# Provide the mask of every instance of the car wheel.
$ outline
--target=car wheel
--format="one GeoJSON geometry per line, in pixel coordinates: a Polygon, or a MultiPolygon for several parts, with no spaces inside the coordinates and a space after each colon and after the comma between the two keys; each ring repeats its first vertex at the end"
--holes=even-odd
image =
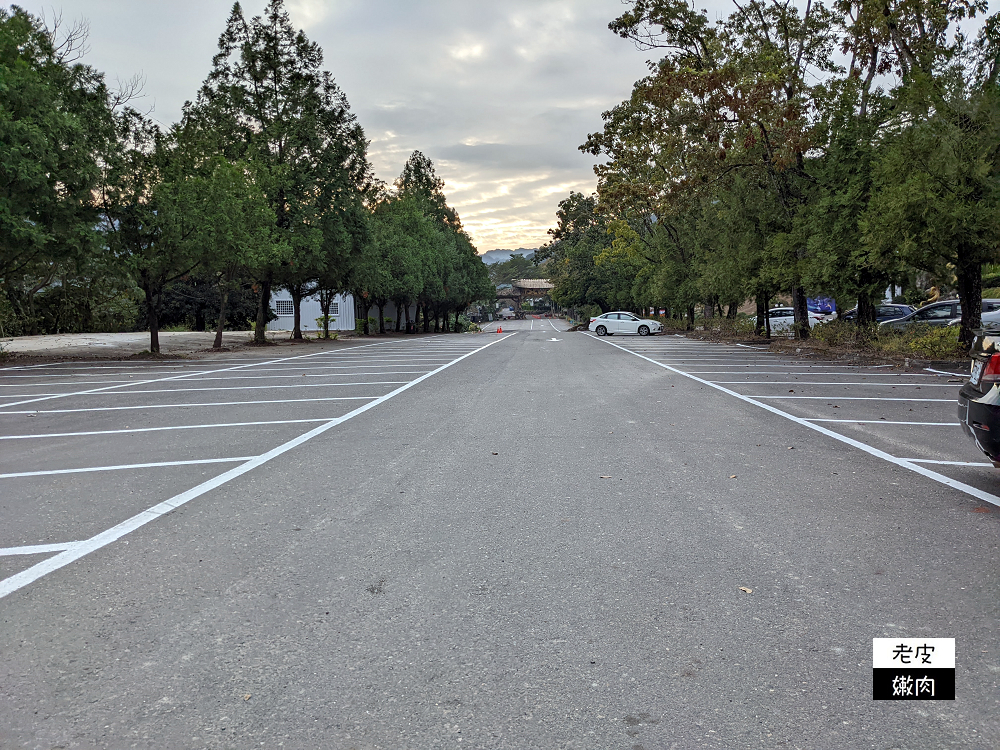
{"type": "Polygon", "coordinates": [[[607,334],[607,330],[605,326],[601,325],[603,326],[598,326],[596,329],[596,334],[603,337],[607,334]]]}
{"type": "Polygon", "coordinates": [[[638,334],[641,336],[648,336],[650,332],[648,326],[643,325],[638,328],[638,334]]]}

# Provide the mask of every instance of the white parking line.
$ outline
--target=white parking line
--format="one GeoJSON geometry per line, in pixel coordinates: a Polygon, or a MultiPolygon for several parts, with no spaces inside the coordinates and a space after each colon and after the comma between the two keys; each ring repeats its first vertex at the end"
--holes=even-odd
{"type": "MultiPolygon", "coordinates": [[[[48,400],[55,398],[59,398],[84,395],[126,387],[125,385],[114,385],[100,388],[24,400],[7,404],[0,405],[0,409],[48,400]]],[[[133,385],[142,385],[181,379],[189,377],[194,374],[207,374],[205,370],[197,372],[160,378],[149,379],[144,381],[138,381],[133,385]]],[[[315,353],[266,361],[261,364],[276,364],[282,362],[314,357],[327,353],[325,352],[315,353]]],[[[251,364],[246,364],[207,371],[207,373],[232,371],[255,366],[251,364]]],[[[358,346],[350,349],[364,348],[381,345],[377,343],[358,346]]]]}
{"type": "Polygon", "coordinates": [[[204,392],[240,390],[264,390],[298,388],[323,388],[357,386],[386,385],[391,384],[398,385],[409,381],[371,381],[367,382],[337,383],[299,383],[294,385],[288,384],[207,387],[198,388],[152,389],[117,391],[101,395],[120,396],[134,394],[204,392]]]}
{"type": "Polygon", "coordinates": [[[40,439],[105,435],[182,430],[241,427],[254,426],[303,424],[329,421],[333,417],[323,418],[240,422],[232,423],[215,423],[138,428],[125,428],[113,430],[106,430],[54,433],[11,435],[0,435],[0,440],[40,439]]]}
{"type": "Polygon", "coordinates": [[[755,385],[782,385],[835,386],[868,386],[907,387],[919,388],[932,387],[956,388],[956,384],[938,383],[892,383],[870,382],[819,382],[794,380],[796,381],[711,381],[720,384],[755,385]]]}
{"type": "Polygon", "coordinates": [[[0,582],[0,599],[52,572],[112,543],[198,497],[229,482],[339,425],[387,401],[465,359],[516,334],[512,333],[495,339],[489,343],[467,352],[434,370],[342,416],[332,419],[297,437],[282,444],[271,450],[150,508],[76,545],[11,576],[0,582]]]}
{"type": "Polygon", "coordinates": [[[379,397],[373,396],[358,396],[356,397],[328,397],[278,400],[263,400],[228,402],[189,403],[181,404],[150,404],[126,406],[39,410],[29,411],[0,411],[0,417],[7,415],[15,415],[34,414],[38,415],[114,411],[175,408],[210,407],[240,405],[247,405],[339,401],[362,400],[371,400],[379,397]]]}
{"type": "Polygon", "coordinates": [[[677,374],[708,386],[749,404],[753,405],[865,452],[873,456],[914,472],[941,484],[945,485],[983,501],[1000,507],[1000,496],[989,493],[926,468],[920,464],[893,456],[883,451],[799,417],[783,411],[771,405],[683,371],[631,351],[624,347],[599,339],[595,339],[601,342],[612,346],[677,374]]]}
{"type": "Polygon", "coordinates": [[[901,460],[914,463],[959,466],[993,467],[993,464],[988,462],[947,461],[926,459],[906,458],[901,460]]]}
{"type": "MultiPolygon", "coordinates": [[[[263,390],[297,388],[323,388],[357,386],[384,385],[392,384],[398,385],[409,381],[369,381],[365,382],[341,383],[298,383],[294,385],[284,385],[280,384],[268,385],[222,386],[213,387],[191,388],[122,390],[93,394],[99,396],[127,396],[133,394],[171,393],[204,392],[241,390],[263,390]]],[[[0,395],[0,398],[20,398],[35,395],[59,395],[57,394],[26,394],[24,395],[0,395]]]]}
{"type": "Polygon", "coordinates": [[[830,401],[837,400],[860,401],[876,401],[883,402],[888,401],[911,402],[928,402],[957,403],[957,399],[906,398],[890,397],[864,397],[842,396],[809,396],[767,395],[757,395],[753,398],[770,399],[778,400],[783,399],[792,400],[796,399],[807,400],[823,400],[830,401]]]}
{"type": "MultiPolygon", "coordinates": [[[[689,371],[698,374],[711,374],[735,376],[739,375],[768,376],[795,376],[834,377],[840,375],[865,377],[863,372],[846,373],[815,371],[811,372],[805,371],[786,371],[782,372],[764,371],[749,371],[717,370],[705,371],[689,371]]],[[[872,373],[871,377],[903,377],[905,374],[887,373],[872,373]]],[[[920,377],[935,378],[939,376],[908,373],[905,377],[920,377]]]]}
{"type": "Polygon", "coordinates": [[[7,548],[0,548],[0,557],[5,556],[27,555],[42,554],[55,552],[59,552],[73,548],[81,542],[74,542],[67,543],[23,546],[7,548]]]}
{"type": "Polygon", "coordinates": [[[956,373],[938,370],[930,368],[924,368],[925,371],[942,375],[945,375],[962,378],[964,380],[969,377],[969,373],[956,373]]]}
{"type": "Polygon", "coordinates": [[[905,421],[875,420],[867,420],[861,419],[857,420],[847,419],[806,418],[805,418],[806,421],[815,422],[842,423],[865,424],[913,425],[918,426],[940,426],[959,427],[959,422],[927,422],[905,421]]]}
{"type": "Polygon", "coordinates": [[[6,479],[80,473],[128,470],[191,465],[240,462],[251,460],[255,457],[239,457],[160,462],[105,466],[24,472],[0,474],[0,479],[6,479]]]}

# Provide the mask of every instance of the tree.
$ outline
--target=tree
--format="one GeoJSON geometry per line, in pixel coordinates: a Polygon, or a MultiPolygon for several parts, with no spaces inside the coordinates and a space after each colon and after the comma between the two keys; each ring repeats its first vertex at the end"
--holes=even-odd
{"type": "Polygon", "coordinates": [[[855,16],[854,38],[866,36],[879,41],[887,51],[877,70],[895,73],[900,82],[894,91],[897,131],[890,134],[876,168],[874,195],[861,222],[866,246],[877,259],[897,259],[945,278],[953,272],[962,309],[960,340],[968,346],[981,322],[982,263],[997,261],[1000,206],[1000,92],[997,85],[1000,72],[1000,20],[996,14],[988,19],[974,43],[955,31],[954,24],[987,10],[986,2],[960,0],[900,2],[887,1],[879,3],[843,3],[855,16]]]}
{"type": "MultiPolygon", "coordinates": [[[[653,215],[661,221],[687,213],[693,196],[710,194],[718,182],[733,172],[759,172],[774,193],[784,223],[779,231],[790,232],[797,213],[810,197],[806,154],[811,144],[811,102],[818,75],[836,70],[831,56],[835,41],[834,18],[821,4],[808,3],[802,12],[788,3],[760,0],[738,5],[728,17],[713,26],[704,15],[679,0],[634,0],[632,8],[611,24],[611,30],[645,48],[665,50],[665,56],[651,68],[651,75],[637,83],[630,99],[606,114],[604,133],[592,134],[580,149],[610,158],[597,166],[601,202],[628,206],[637,220],[653,215]]],[[[800,337],[808,337],[808,322],[801,264],[806,248],[798,245],[786,271],[800,337]]]]}
{"type": "Polygon", "coordinates": [[[252,270],[260,286],[260,304],[255,331],[255,342],[263,344],[272,286],[280,282],[293,289],[318,276],[327,261],[323,251],[335,245],[324,232],[328,212],[352,211],[371,172],[366,157],[367,142],[344,96],[329,72],[322,70],[322,50],[292,26],[282,0],[270,0],[263,15],[247,20],[239,3],[234,5],[210,72],[194,105],[188,105],[189,116],[201,118],[217,133],[219,151],[230,159],[251,162],[274,213],[275,240],[271,252],[258,258],[259,264],[252,270]]]}
{"type": "Polygon", "coordinates": [[[113,136],[109,94],[101,74],[90,67],[73,61],[82,38],[74,30],[62,42],[39,20],[15,5],[9,9],[0,8],[0,286],[12,277],[32,271],[40,281],[59,273],[56,265],[100,251],[100,236],[96,231],[98,212],[93,195],[101,176],[98,159],[113,136]]]}
{"type": "Polygon", "coordinates": [[[170,183],[167,176],[172,166],[170,148],[157,126],[134,110],[126,109],[116,117],[117,147],[105,156],[106,171],[100,192],[104,229],[112,252],[128,269],[142,291],[147,323],[150,333],[150,353],[159,353],[159,316],[163,303],[163,291],[167,284],[190,273],[201,261],[191,240],[198,220],[188,203],[192,195],[183,189],[182,180],[170,183]]]}
{"type": "Polygon", "coordinates": [[[552,241],[541,248],[534,256],[538,262],[549,261],[550,279],[554,285],[551,295],[555,302],[565,307],[581,305],[596,305],[606,312],[619,306],[627,308],[633,307],[630,292],[631,284],[623,286],[621,277],[611,272],[611,267],[598,265],[597,259],[611,244],[606,220],[597,213],[597,197],[572,192],[569,197],[560,202],[557,214],[557,226],[549,231],[552,241]]]}

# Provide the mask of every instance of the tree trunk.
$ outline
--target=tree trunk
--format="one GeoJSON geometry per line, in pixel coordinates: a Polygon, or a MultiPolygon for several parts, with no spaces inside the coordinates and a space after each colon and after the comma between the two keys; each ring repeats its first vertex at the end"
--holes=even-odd
{"type": "Polygon", "coordinates": [[[858,297],[856,316],[856,325],[859,331],[866,331],[874,326],[877,320],[877,307],[868,295],[863,294],[858,297]]]}
{"type": "Polygon", "coordinates": [[[736,320],[738,312],[739,304],[735,303],[731,303],[728,307],[726,314],[727,320],[736,320]]]}
{"type": "Polygon", "coordinates": [[[792,289],[794,317],[796,332],[796,338],[806,340],[810,338],[810,330],[808,309],[805,291],[801,286],[797,286],[792,289]]]}
{"type": "Polygon", "coordinates": [[[150,353],[156,354],[160,353],[160,346],[158,336],[159,331],[158,306],[156,303],[156,295],[153,291],[151,286],[147,283],[144,288],[147,317],[147,323],[149,327],[150,335],[150,353]]]}
{"type": "Polygon", "coordinates": [[[423,330],[425,334],[430,332],[429,304],[424,304],[423,309],[423,330]]]}
{"type": "Polygon", "coordinates": [[[408,301],[406,301],[404,309],[405,313],[406,333],[413,333],[414,331],[411,325],[410,306],[408,301]]]}
{"type": "Polygon", "coordinates": [[[203,332],[206,330],[205,306],[199,306],[195,312],[195,319],[194,330],[196,331],[203,332]]]}
{"type": "Polygon", "coordinates": [[[765,335],[766,331],[768,316],[768,302],[767,295],[758,293],[755,298],[756,308],[755,335],[760,336],[765,335]]]}
{"type": "Polygon", "coordinates": [[[978,262],[962,262],[963,256],[963,248],[959,248],[958,256],[960,261],[956,266],[956,277],[962,312],[959,335],[960,341],[965,348],[970,348],[975,337],[974,330],[982,327],[981,315],[982,311],[982,265],[978,262]]]}
{"type": "Polygon", "coordinates": [[[396,309],[396,314],[395,329],[394,329],[396,333],[400,332],[402,324],[402,310],[398,300],[394,302],[396,309]]]}
{"type": "Polygon", "coordinates": [[[686,330],[694,330],[695,310],[695,305],[689,305],[687,309],[687,323],[686,330]]]}
{"type": "Polygon", "coordinates": [[[213,348],[217,349],[222,348],[223,342],[223,332],[225,324],[229,292],[230,274],[228,271],[224,274],[221,289],[221,298],[216,335],[213,344],[213,348]]]}
{"type": "Polygon", "coordinates": [[[377,308],[379,312],[379,334],[384,336],[386,332],[385,330],[384,309],[385,305],[383,301],[381,304],[377,304],[377,308]]]}
{"type": "Polygon", "coordinates": [[[319,289],[322,323],[323,321],[323,338],[327,340],[330,338],[329,332],[330,314],[330,310],[334,296],[333,290],[327,290],[319,289]]]}
{"type": "Polygon", "coordinates": [[[292,338],[295,340],[302,340],[301,323],[301,313],[302,285],[295,284],[288,288],[292,296],[293,306],[293,329],[292,338]]]}
{"type": "Polygon", "coordinates": [[[268,320],[272,275],[271,273],[267,273],[261,281],[260,296],[258,305],[257,318],[255,323],[254,340],[255,344],[261,345],[266,343],[266,327],[268,320]]]}

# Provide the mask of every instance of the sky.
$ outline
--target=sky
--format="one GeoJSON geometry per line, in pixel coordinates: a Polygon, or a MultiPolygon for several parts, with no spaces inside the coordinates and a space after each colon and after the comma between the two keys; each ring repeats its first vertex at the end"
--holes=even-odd
{"type": "MultiPolygon", "coordinates": [[[[412,151],[419,149],[433,160],[448,197],[480,252],[501,248],[535,248],[547,241],[559,201],[573,191],[594,192],[593,157],[577,150],[589,133],[602,129],[601,113],[628,97],[634,82],[645,75],[648,55],[611,33],[606,26],[627,7],[619,0],[285,0],[294,23],[325,50],[324,68],[332,72],[371,142],[369,155],[379,179],[392,183],[412,151]]],[[[207,74],[233,0],[58,0],[43,2],[20,0],[17,4],[36,15],[62,14],[64,24],[83,18],[90,24],[89,52],[84,61],[104,72],[109,83],[142,75],[145,98],[135,104],[166,126],[178,120],[184,101],[192,99],[207,74]]],[[[243,0],[244,14],[260,15],[267,0],[243,0]]]]}
{"type": "MultiPolygon", "coordinates": [[[[378,177],[391,184],[414,149],[423,151],[435,164],[449,200],[481,253],[500,248],[535,248],[546,242],[559,202],[572,191],[595,191],[594,158],[577,150],[589,133],[602,130],[601,114],[628,97],[635,81],[646,75],[650,55],[608,31],[607,24],[632,4],[624,0],[285,0],[293,22],[325,50],[325,68],[335,76],[371,142],[369,155],[378,177]]],[[[178,120],[184,101],[194,98],[208,71],[233,0],[19,0],[18,4],[37,15],[61,14],[65,24],[83,18],[90,24],[89,53],[85,61],[105,73],[109,83],[142,75],[145,98],[135,104],[166,126],[178,120]]],[[[731,0],[699,0],[713,20],[732,11],[731,0]]],[[[267,0],[243,0],[245,15],[260,15],[267,0]]],[[[990,1],[993,13],[1000,0],[990,1]]]]}

